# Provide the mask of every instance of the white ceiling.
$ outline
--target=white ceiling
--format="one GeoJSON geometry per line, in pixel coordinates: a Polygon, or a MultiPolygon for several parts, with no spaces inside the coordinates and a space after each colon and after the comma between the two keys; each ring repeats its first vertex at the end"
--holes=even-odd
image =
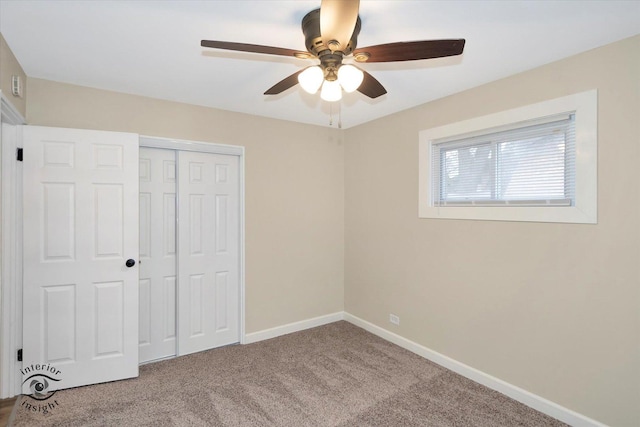
{"type": "MultiPolygon", "coordinates": [[[[330,107],[317,95],[309,95],[296,86],[277,96],[264,96],[264,91],[285,77],[314,62],[285,57],[207,49],[200,46],[201,39],[231,41],[305,50],[300,24],[303,15],[320,5],[320,0],[278,1],[30,1],[0,0],[0,30],[28,76],[305,123],[329,126],[330,107]]],[[[373,101],[359,93],[346,94],[341,102],[331,106],[334,115],[341,110],[343,128],[347,128],[640,33],[640,1],[479,1],[392,1],[362,0],[360,8],[362,26],[357,47],[401,41],[450,38],[466,38],[465,53],[458,57],[395,63],[361,65],[386,87],[389,93],[373,101]]]]}

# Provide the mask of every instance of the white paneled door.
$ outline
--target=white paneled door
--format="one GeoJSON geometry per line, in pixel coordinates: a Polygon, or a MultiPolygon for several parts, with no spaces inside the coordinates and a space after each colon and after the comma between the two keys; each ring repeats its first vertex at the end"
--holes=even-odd
{"type": "Polygon", "coordinates": [[[176,183],[176,151],[164,149],[141,147],[139,152],[140,200],[140,281],[139,339],[140,363],[176,355],[176,183]]]}
{"type": "Polygon", "coordinates": [[[239,341],[239,189],[239,158],[235,156],[196,152],[180,151],[178,155],[178,214],[179,218],[178,235],[178,312],[178,354],[182,355],[237,342],[239,341]]]}
{"type": "MultiPolygon", "coordinates": [[[[25,126],[23,130],[24,157],[23,176],[24,237],[23,320],[23,371],[32,366],[51,365],[57,373],[54,381],[50,381],[49,390],[60,389],[138,376],[138,205],[138,136],[133,134],[25,126]]],[[[23,393],[32,394],[27,381],[23,393]]]]}

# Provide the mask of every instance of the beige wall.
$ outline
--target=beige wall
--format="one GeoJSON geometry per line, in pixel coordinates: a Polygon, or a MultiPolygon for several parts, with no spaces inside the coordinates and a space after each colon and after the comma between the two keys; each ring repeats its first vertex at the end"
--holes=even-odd
{"type": "Polygon", "coordinates": [[[0,33],[0,90],[4,96],[18,111],[23,117],[26,116],[27,77],[2,35],[0,33]],[[12,95],[12,75],[19,75],[22,81],[23,94],[22,97],[16,97],[12,95]]]}
{"type": "Polygon", "coordinates": [[[343,148],[341,135],[334,130],[199,107],[30,78],[30,88],[27,123],[37,125],[134,132],[145,135],[204,141],[244,146],[246,150],[246,329],[248,333],[343,310],[344,211],[343,148]]]}
{"type": "Polygon", "coordinates": [[[639,36],[411,109],[346,131],[345,138],[345,216],[346,242],[345,311],[457,360],[587,416],[614,426],[640,426],[640,147],[640,40],[639,36]],[[429,128],[595,88],[599,93],[598,225],[418,219],[418,131],[429,128]],[[395,327],[388,322],[389,312],[401,316],[401,326],[395,327]]]}

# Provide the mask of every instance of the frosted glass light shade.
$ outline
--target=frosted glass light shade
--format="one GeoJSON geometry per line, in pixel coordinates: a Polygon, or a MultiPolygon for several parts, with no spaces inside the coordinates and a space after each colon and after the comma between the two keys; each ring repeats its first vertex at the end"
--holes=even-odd
{"type": "Polygon", "coordinates": [[[342,98],[342,89],[340,83],[336,80],[334,81],[325,81],[322,86],[321,94],[320,95],[323,100],[330,102],[337,101],[342,98]]]}
{"type": "Polygon", "coordinates": [[[318,90],[322,84],[324,79],[324,73],[320,66],[311,66],[306,69],[298,75],[298,81],[302,88],[307,92],[311,94],[315,94],[318,90]]]}
{"type": "Polygon", "coordinates": [[[338,80],[345,92],[350,93],[358,89],[363,80],[364,75],[362,71],[356,67],[350,64],[346,64],[341,66],[338,70],[338,80]]]}

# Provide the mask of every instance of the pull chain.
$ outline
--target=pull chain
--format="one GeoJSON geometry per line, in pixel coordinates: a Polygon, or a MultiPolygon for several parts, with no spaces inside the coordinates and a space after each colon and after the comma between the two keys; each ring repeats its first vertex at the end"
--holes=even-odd
{"type": "MultiPolygon", "coordinates": [[[[338,105],[337,103],[338,109],[338,122],[337,124],[339,129],[343,128],[342,127],[342,114],[341,101],[339,101],[338,105]]],[[[329,102],[329,126],[333,126],[333,102],[329,102]]]]}
{"type": "Polygon", "coordinates": [[[330,114],[329,119],[329,126],[332,126],[333,124],[333,114],[332,103],[329,103],[330,114]]]}

